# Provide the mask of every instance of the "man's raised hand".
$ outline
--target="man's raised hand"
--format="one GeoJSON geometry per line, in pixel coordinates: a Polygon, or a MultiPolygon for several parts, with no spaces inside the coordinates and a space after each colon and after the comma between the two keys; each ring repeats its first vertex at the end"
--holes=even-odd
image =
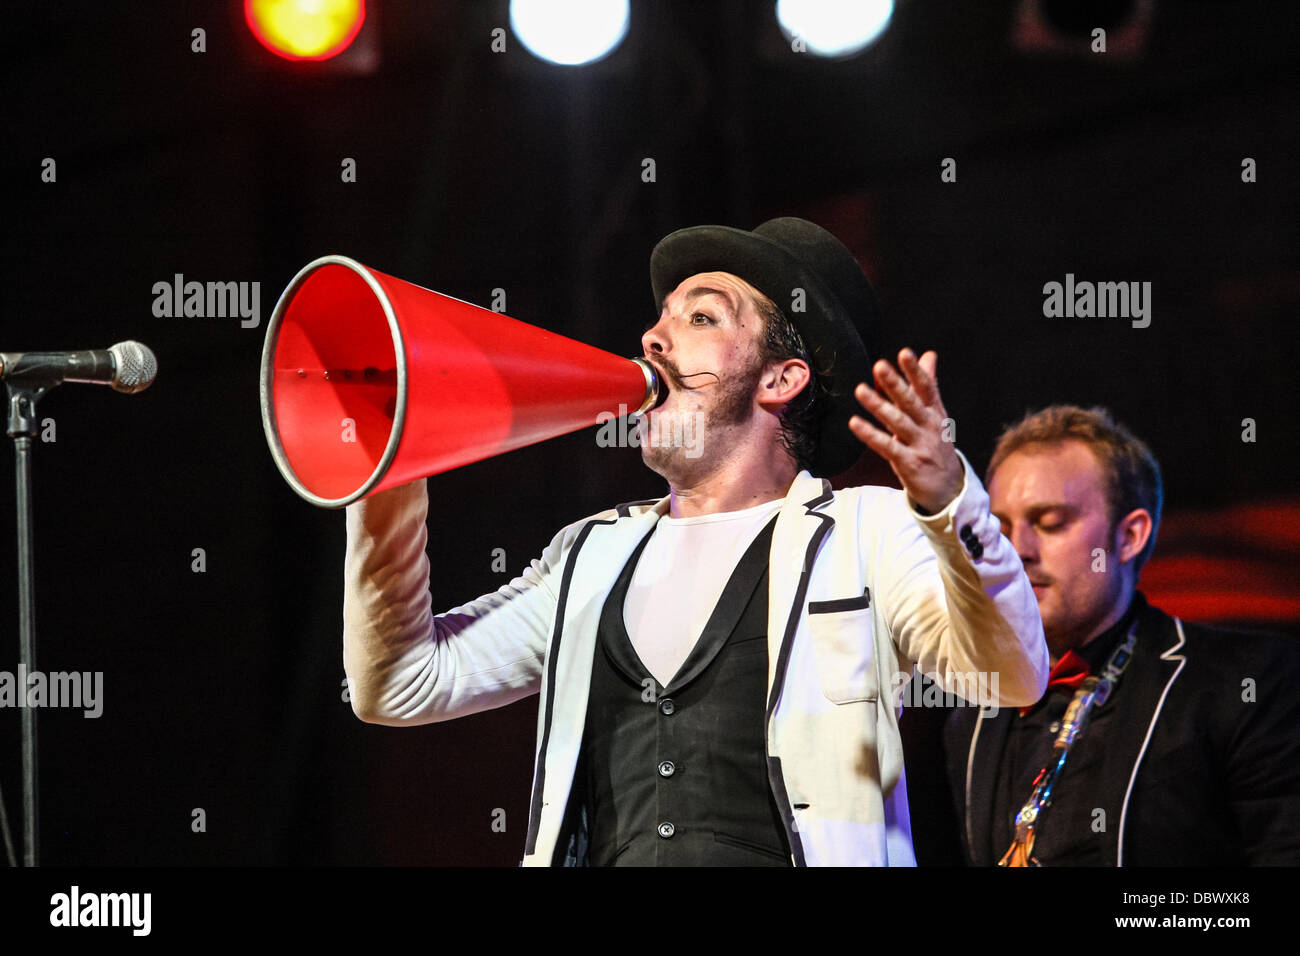
{"type": "Polygon", "coordinates": [[[903,348],[898,357],[903,376],[885,359],[877,360],[872,369],[878,391],[863,381],[855,390],[855,397],[888,431],[876,427],[857,414],[849,420],[850,430],[865,444],[888,461],[912,501],[924,512],[934,514],[944,509],[960,492],[964,477],[964,470],[953,443],[943,437],[944,422],[947,417],[937,385],[937,353],[928,350],[918,359],[911,349],[903,348]]]}

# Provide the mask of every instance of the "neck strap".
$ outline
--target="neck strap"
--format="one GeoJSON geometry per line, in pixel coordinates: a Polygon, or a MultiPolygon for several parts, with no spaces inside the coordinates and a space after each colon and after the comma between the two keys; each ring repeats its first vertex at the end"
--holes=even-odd
{"type": "Polygon", "coordinates": [[[1052,757],[1036,776],[1030,797],[1015,817],[1015,834],[1012,844],[999,862],[998,866],[1040,866],[1032,854],[1036,831],[1044,813],[1051,803],[1054,787],[1064,768],[1069,752],[1086,727],[1092,710],[1101,705],[1108,699],[1129,661],[1136,642],[1137,617],[1135,616],[1124,642],[1114,649],[1103,668],[1100,677],[1087,677],[1077,689],[1066,711],[1053,746],[1052,757]]]}

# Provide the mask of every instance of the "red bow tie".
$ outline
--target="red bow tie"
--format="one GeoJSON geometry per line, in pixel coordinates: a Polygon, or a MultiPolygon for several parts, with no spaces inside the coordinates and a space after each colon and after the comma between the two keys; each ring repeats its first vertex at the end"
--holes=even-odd
{"type": "MultiPolygon", "coordinates": [[[[1090,668],[1086,660],[1072,650],[1068,650],[1051,670],[1047,687],[1043,698],[1056,689],[1067,689],[1072,691],[1078,688],[1090,673],[1090,668]]],[[[1025,716],[1035,705],[1019,708],[1020,715],[1025,716]]]]}

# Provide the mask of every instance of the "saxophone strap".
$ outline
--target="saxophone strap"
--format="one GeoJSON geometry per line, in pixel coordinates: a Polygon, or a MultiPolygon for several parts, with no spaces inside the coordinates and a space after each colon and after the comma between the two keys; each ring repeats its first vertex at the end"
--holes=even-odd
{"type": "Polygon", "coordinates": [[[1077,688],[1068,706],[1053,744],[1052,757],[1034,778],[1032,794],[1016,816],[1013,842],[997,865],[1014,867],[1041,866],[1033,854],[1037,830],[1052,799],[1055,786],[1062,772],[1071,749],[1086,728],[1093,709],[1105,703],[1129,662],[1136,640],[1137,618],[1128,629],[1126,640],[1112,652],[1099,677],[1089,676],[1077,688]]]}

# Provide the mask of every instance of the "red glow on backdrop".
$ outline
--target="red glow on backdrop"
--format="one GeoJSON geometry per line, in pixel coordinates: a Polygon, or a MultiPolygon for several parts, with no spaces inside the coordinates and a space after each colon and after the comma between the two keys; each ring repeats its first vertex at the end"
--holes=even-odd
{"type": "Polygon", "coordinates": [[[1300,501],[1280,500],[1238,505],[1218,511],[1173,513],[1166,516],[1159,531],[1155,553],[1142,574],[1140,587],[1158,608],[1190,620],[1291,627],[1300,622],[1300,501]]]}
{"type": "Polygon", "coordinates": [[[244,8],[246,22],[261,44],[279,56],[291,60],[326,60],[344,51],[354,40],[365,20],[365,0],[245,0],[244,8]]]}

